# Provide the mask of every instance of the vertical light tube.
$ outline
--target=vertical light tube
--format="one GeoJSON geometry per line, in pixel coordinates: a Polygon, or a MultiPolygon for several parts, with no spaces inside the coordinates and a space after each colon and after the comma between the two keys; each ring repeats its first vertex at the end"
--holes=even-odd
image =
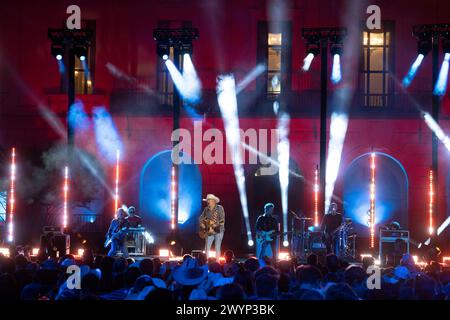
{"type": "Polygon", "coordinates": [[[171,173],[171,229],[174,230],[175,228],[175,210],[176,192],[176,173],[175,168],[176,167],[172,166],[171,173]]]}
{"type": "Polygon", "coordinates": [[[10,183],[9,204],[9,214],[8,235],[8,241],[13,243],[14,239],[14,224],[15,202],[15,181],[16,175],[15,177],[16,172],[15,163],[15,149],[13,146],[11,154],[10,179],[10,183]]]}
{"type": "Polygon", "coordinates": [[[428,231],[430,235],[432,235],[434,231],[433,222],[433,216],[434,196],[434,185],[433,174],[433,170],[430,170],[429,175],[429,226],[428,231]]]}
{"type": "Polygon", "coordinates": [[[318,199],[319,187],[318,178],[319,170],[317,165],[314,174],[314,226],[317,227],[318,227],[319,223],[318,210],[318,199]]]}
{"type": "Polygon", "coordinates": [[[116,150],[116,168],[115,186],[114,213],[115,218],[117,218],[117,212],[119,201],[119,188],[120,168],[120,151],[118,150],[116,150]]]}
{"type": "Polygon", "coordinates": [[[375,244],[375,154],[376,153],[372,152],[371,157],[371,175],[370,196],[370,240],[371,248],[374,248],[375,244]]]}
{"type": "Polygon", "coordinates": [[[65,230],[67,228],[68,224],[68,187],[69,189],[68,182],[69,176],[68,170],[68,166],[65,166],[64,171],[64,176],[63,195],[63,201],[64,199],[63,208],[63,230],[65,230]]]}

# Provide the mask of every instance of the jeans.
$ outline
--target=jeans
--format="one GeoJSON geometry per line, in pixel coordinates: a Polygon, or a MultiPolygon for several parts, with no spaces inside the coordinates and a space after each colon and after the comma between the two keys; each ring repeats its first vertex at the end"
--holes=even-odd
{"type": "Polygon", "coordinates": [[[275,240],[271,241],[265,241],[261,244],[261,248],[260,253],[258,258],[262,260],[265,256],[274,258],[275,260],[277,257],[277,241],[275,240]],[[271,256],[266,252],[269,247],[270,246],[272,253],[271,251],[271,256]]]}
{"type": "Polygon", "coordinates": [[[109,253],[108,251],[108,256],[116,256],[119,248],[123,255],[123,257],[128,258],[128,251],[126,245],[125,247],[125,242],[124,240],[120,241],[121,240],[114,239],[111,243],[111,247],[109,253]]]}
{"type": "Polygon", "coordinates": [[[208,257],[209,257],[209,252],[211,248],[213,241],[215,242],[215,246],[216,258],[218,259],[221,255],[221,244],[223,237],[224,233],[223,231],[214,235],[208,236],[207,236],[205,240],[205,252],[208,257]]]}

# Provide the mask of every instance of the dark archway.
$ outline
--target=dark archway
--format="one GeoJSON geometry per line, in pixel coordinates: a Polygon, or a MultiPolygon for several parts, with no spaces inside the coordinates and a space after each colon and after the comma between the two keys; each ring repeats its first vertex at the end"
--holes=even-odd
{"type": "MultiPolygon", "coordinates": [[[[401,163],[390,155],[384,153],[376,152],[375,177],[376,192],[375,193],[375,221],[377,227],[394,220],[399,222],[403,228],[408,228],[408,178],[405,170],[401,163]]],[[[368,237],[369,233],[367,212],[370,206],[370,157],[371,153],[366,153],[353,160],[345,172],[343,189],[344,211],[345,216],[352,219],[353,223],[353,227],[360,237],[368,237]]]]}

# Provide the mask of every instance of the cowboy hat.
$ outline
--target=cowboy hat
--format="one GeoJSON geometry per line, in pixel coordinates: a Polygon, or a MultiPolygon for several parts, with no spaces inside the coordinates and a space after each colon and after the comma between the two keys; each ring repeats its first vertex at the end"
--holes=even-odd
{"type": "Polygon", "coordinates": [[[207,277],[208,273],[208,266],[199,266],[198,260],[194,258],[189,258],[184,261],[182,265],[176,268],[173,273],[173,277],[178,284],[185,286],[195,286],[201,283],[207,277]]]}
{"type": "Polygon", "coordinates": [[[216,203],[219,203],[220,201],[220,199],[216,196],[213,194],[209,194],[205,197],[207,198],[202,200],[204,201],[213,200],[215,200],[216,203]]]}

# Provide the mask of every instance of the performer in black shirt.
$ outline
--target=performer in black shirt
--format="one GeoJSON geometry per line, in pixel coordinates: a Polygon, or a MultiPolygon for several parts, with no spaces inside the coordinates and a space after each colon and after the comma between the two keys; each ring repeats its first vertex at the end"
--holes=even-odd
{"type": "Polygon", "coordinates": [[[342,223],[342,214],[337,211],[337,204],[333,201],[327,214],[323,218],[321,224],[321,229],[323,232],[323,236],[325,244],[327,249],[327,253],[332,253],[335,251],[333,247],[336,237],[336,231],[342,223]]]}
{"type": "Polygon", "coordinates": [[[277,254],[276,246],[277,242],[276,241],[277,235],[279,231],[279,225],[278,221],[275,216],[272,215],[274,208],[274,203],[267,203],[264,207],[264,214],[259,216],[256,222],[256,230],[257,242],[261,247],[261,249],[258,258],[262,259],[263,257],[268,256],[267,251],[269,245],[272,251],[272,257],[276,259],[276,252],[277,254]]]}

